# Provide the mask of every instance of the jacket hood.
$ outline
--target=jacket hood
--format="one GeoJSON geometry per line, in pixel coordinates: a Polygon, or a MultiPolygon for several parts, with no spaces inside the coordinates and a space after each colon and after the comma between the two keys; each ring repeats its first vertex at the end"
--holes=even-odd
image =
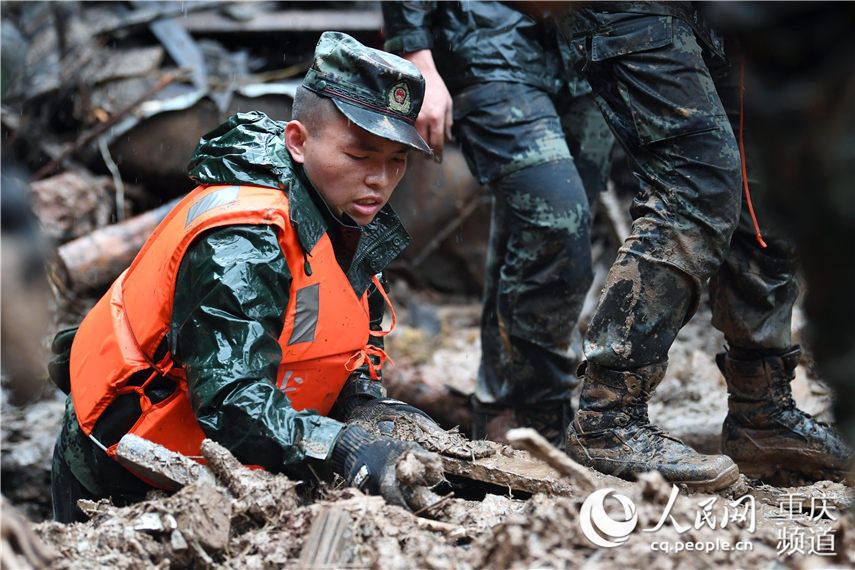
{"type": "Polygon", "coordinates": [[[254,111],[235,114],[222,124],[204,135],[197,146],[188,165],[189,177],[199,184],[243,183],[283,189],[283,181],[289,179],[294,167],[284,142],[285,123],[273,120],[263,113],[254,111]]]}

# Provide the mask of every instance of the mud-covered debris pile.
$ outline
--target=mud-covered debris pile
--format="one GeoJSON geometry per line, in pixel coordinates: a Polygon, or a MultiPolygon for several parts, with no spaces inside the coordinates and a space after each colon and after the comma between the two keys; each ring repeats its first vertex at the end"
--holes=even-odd
{"type": "Polygon", "coordinates": [[[105,567],[116,568],[183,568],[187,567],[260,568],[298,563],[305,541],[318,514],[331,508],[347,513],[347,561],[358,566],[401,567],[395,561],[423,567],[424,559],[435,559],[440,567],[452,567],[465,552],[458,547],[458,542],[497,523],[506,513],[521,510],[523,502],[495,496],[481,502],[457,501],[445,507],[443,517],[456,522],[444,522],[417,517],[401,507],[387,505],[381,497],[370,497],[352,489],[323,491],[326,500],[308,501],[298,493],[298,484],[283,475],[245,468],[222,447],[207,441],[202,450],[217,481],[201,479],[184,487],[171,496],[153,493],[149,500],[120,509],[106,502],[81,501],[81,506],[90,519],[88,523],[67,525],[51,522],[36,525],[36,531],[45,542],[55,547],[61,556],[53,563],[52,568],[105,567]]]}
{"type": "MultiPolygon", "coordinates": [[[[147,501],[120,509],[105,501],[80,503],[91,521],[68,525],[52,522],[37,524],[36,532],[58,555],[50,568],[256,568],[313,566],[391,568],[534,568],[649,566],[660,568],[694,567],[700,560],[707,566],[736,567],[764,567],[781,562],[819,567],[855,564],[855,517],[843,514],[851,505],[851,490],[837,483],[822,482],[810,487],[783,489],[749,486],[744,479],[723,495],[689,495],[665,482],[657,473],[645,474],[638,483],[621,482],[613,489],[611,479],[600,480],[601,492],[617,492],[629,503],[632,526],[611,549],[594,544],[579,521],[585,517],[583,503],[591,496],[555,497],[539,494],[525,501],[489,494],[480,502],[453,498],[432,510],[428,519],[353,489],[322,488],[313,500],[286,476],[243,467],[223,447],[208,441],[202,449],[215,478],[198,480],[173,494],[153,493],[147,501]],[[833,536],[827,556],[806,551],[787,554],[782,548],[782,529],[814,536],[833,536]],[[813,512],[791,512],[790,526],[780,520],[780,502],[787,496],[823,497],[824,515],[813,517],[813,512]],[[742,517],[728,515],[725,506],[737,514],[737,505],[744,505],[742,517]],[[741,549],[722,547],[726,545],[750,545],[741,549]],[[663,550],[683,545],[681,552],[663,550]],[[699,548],[713,547],[699,555],[699,548]]],[[[623,520],[608,503],[602,503],[612,521],[623,520]]]]}

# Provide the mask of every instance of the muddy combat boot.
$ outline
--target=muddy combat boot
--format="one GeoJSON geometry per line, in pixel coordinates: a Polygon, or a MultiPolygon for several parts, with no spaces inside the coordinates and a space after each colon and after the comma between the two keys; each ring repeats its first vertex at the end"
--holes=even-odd
{"type": "Polygon", "coordinates": [[[472,402],[472,440],[487,439],[503,443],[507,443],[505,436],[508,430],[523,427],[533,428],[552,444],[560,449],[564,449],[564,436],[572,414],[572,410],[569,402],[553,402],[530,408],[496,408],[482,404],[473,397],[472,402]]]}
{"type": "Polygon", "coordinates": [[[831,479],[842,480],[847,474],[848,463],[852,458],[853,451],[834,428],[798,409],[793,401],[790,383],[801,353],[801,348],[797,346],[782,355],[771,355],[751,360],[735,359],[728,353],[717,354],[716,361],[726,380],[729,393],[728,414],[724,421],[722,433],[722,451],[736,461],[741,471],[751,478],[778,480],[793,472],[816,480],[831,479]]]}
{"type": "Polygon", "coordinates": [[[659,363],[627,371],[614,370],[586,362],[580,367],[579,376],[584,377],[579,410],[567,431],[567,452],[570,457],[583,464],[605,473],[625,478],[632,478],[642,472],[656,470],[668,481],[685,485],[693,490],[711,491],[723,488],[737,480],[739,472],[737,466],[730,458],[722,455],[702,455],[650,423],[647,412],[647,402],[664,375],[667,363],[659,363]]]}

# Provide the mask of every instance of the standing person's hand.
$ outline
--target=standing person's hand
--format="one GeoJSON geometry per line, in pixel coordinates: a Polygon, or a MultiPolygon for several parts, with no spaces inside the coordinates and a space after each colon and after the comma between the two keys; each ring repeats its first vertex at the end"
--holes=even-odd
{"type": "Polygon", "coordinates": [[[442,152],[445,139],[452,140],[451,128],[453,124],[452,109],[453,103],[449,92],[442,78],[437,71],[433,60],[432,53],[428,48],[400,55],[415,65],[425,78],[425,93],[423,103],[415,125],[417,130],[434,151],[434,160],[438,163],[442,161],[442,152]]]}

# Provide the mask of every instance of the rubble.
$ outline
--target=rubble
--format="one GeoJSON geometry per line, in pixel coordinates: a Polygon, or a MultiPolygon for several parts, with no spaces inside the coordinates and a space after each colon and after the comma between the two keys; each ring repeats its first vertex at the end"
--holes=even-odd
{"type": "Polygon", "coordinates": [[[846,515],[837,507],[852,506],[852,492],[841,485],[828,483],[786,490],[789,495],[840,498],[843,502],[825,505],[827,517],[799,519],[798,527],[812,534],[833,533],[839,541],[832,557],[813,553],[795,558],[781,552],[780,497],[754,504],[754,517],[720,519],[725,496],[698,494],[688,496],[655,473],[643,475],[637,483],[602,481],[634,504],[637,523],[624,544],[614,548],[596,548],[579,525],[580,507],[590,493],[576,493],[566,497],[537,494],[525,501],[488,493],[480,502],[449,497],[429,520],[352,489],[324,489],[318,500],[304,500],[297,491],[299,485],[283,476],[244,468],[217,444],[205,443],[215,480],[198,480],[169,496],[158,494],[141,503],[120,509],[103,503],[82,505],[91,518],[88,523],[65,525],[48,521],[35,526],[36,535],[60,553],[48,568],[104,567],[127,568],[238,568],[352,566],[379,568],[518,568],[605,567],[650,565],[669,568],[695,567],[696,563],[725,567],[766,566],[780,560],[816,567],[832,562],[853,564],[853,514],[846,515]],[[701,560],[696,552],[686,550],[664,557],[651,544],[664,548],[666,544],[700,545],[751,544],[750,550],[709,550],[701,560]],[[659,526],[667,507],[673,522],[659,526]],[[698,517],[707,511],[711,521],[698,517]]]}

